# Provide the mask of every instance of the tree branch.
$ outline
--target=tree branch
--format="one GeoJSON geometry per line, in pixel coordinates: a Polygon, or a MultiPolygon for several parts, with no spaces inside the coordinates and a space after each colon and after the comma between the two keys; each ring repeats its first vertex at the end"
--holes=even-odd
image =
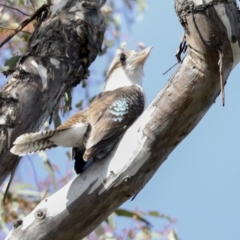
{"type": "Polygon", "coordinates": [[[11,154],[9,150],[17,136],[27,132],[37,131],[51,114],[57,107],[62,96],[67,89],[75,86],[83,80],[88,72],[88,68],[95,59],[100,49],[102,44],[105,27],[104,19],[100,10],[101,3],[97,0],[91,0],[91,2],[80,0],[76,1],[72,0],[64,1],[63,0],[50,6],[48,10],[41,14],[38,18],[35,31],[30,39],[26,53],[20,59],[15,71],[12,75],[9,80],[2,88],[0,94],[0,183],[2,184],[6,178],[15,168],[19,161],[18,157],[11,154]]]}

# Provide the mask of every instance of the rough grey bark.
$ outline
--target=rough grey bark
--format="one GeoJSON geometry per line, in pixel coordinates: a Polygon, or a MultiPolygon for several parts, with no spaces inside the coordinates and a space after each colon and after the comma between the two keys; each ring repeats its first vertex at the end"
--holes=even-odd
{"type": "Polygon", "coordinates": [[[205,0],[175,0],[176,11],[183,26],[188,47],[188,51],[186,56],[178,69],[152,103],[138,120],[126,133],[115,151],[104,161],[94,163],[90,168],[52,196],[43,200],[29,215],[17,224],[9,235],[7,239],[42,239],[60,239],[81,239],[93,230],[112,212],[125,201],[142,189],[173,150],[191,131],[198,123],[214,102],[220,92],[220,78],[225,83],[232,69],[239,61],[240,21],[238,9],[234,0],[221,0],[215,1],[205,0]]]}
{"type": "Polygon", "coordinates": [[[101,13],[100,8],[105,1],[93,0],[69,0],[60,2],[52,5],[39,17],[36,29],[29,42],[28,47],[26,52],[18,64],[16,70],[11,76],[7,83],[1,88],[0,109],[0,185],[6,178],[16,167],[19,161],[19,157],[13,155],[9,151],[13,141],[21,134],[38,130],[47,118],[57,110],[59,101],[66,90],[80,83],[88,73],[88,68],[95,59],[101,47],[105,30],[105,26],[104,19],[101,13]]]}

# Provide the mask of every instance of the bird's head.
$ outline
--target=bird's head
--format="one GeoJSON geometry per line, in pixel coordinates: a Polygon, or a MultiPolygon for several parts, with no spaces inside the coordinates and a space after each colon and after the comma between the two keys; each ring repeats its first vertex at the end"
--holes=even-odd
{"type": "Polygon", "coordinates": [[[140,51],[129,50],[118,54],[116,56],[112,62],[108,70],[106,80],[106,85],[104,91],[108,91],[116,89],[122,87],[126,86],[137,85],[141,86],[142,84],[143,68],[145,62],[149,55],[151,51],[152,47],[148,47],[140,51]]]}

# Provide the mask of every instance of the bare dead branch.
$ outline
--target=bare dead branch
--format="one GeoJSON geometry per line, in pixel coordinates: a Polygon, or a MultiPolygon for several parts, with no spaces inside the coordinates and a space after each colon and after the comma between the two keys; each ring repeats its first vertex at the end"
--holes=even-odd
{"type": "MultiPolygon", "coordinates": [[[[10,31],[14,31],[15,33],[16,29],[13,29],[9,27],[2,26],[0,25],[1,30],[2,29],[5,29],[10,31]]],[[[22,30],[18,32],[28,33],[26,34],[31,34],[33,33],[26,31],[22,30]]]]}
{"type": "Polygon", "coordinates": [[[15,32],[10,35],[4,40],[0,43],[0,48],[13,37],[19,32],[32,21],[38,17],[42,12],[47,10],[49,6],[50,5],[45,4],[43,5],[31,15],[31,17],[25,20],[20,24],[18,28],[13,31],[15,32]]]}

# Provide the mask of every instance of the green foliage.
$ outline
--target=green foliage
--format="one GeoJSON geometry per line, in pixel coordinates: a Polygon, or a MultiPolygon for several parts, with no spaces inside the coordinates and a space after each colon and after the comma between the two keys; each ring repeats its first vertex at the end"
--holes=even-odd
{"type": "Polygon", "coordinates": [[[118,209],[103,223],[95,229],[96,230],[83,240],[104,239],[109,239],[114,240],[125,239],[130,240],[134,239],[137,240],[153,239],[158,240],[156,239],[167,240],[179,240],[179,239],[173,226],[176,221],[169,217],[156,211],[145,212],[141,211],[131,211],[124,209],[118,209]],[[165,226],[154,228],[150,222],[147,218],[152,217],[152,214],[160,220],[166,220],[167,222],[165,226]],[[123,225],[123,228],[119,228],[118,224],[123,225]]]}
{"type": "Polygon", "coordinates": [[[54,128],[56,128],[61,125],[61,119],[58,112],[54,114],[54,119],[53,120],[54,124],[54,128]]]}
{"type": "Polygon", "coordinates": [[[13,71],[14,72],[15,69],[20,57],[22,56],[14,56],[12,57],[6,61],[4,67],[1,68],[2,73],[6,76],[10,75],[13,71]]]}
{"type": "Polygon", "coordinates": [[[63,114],[65,114],[65,113],[70,111],[71,109],[72,111],[72,89],[68,89],[65,93],[63,98],[64,100],[64,106],[62,110],[63,114]]]}
{"type": "Polygon", "coordinates": [[[6,61],[4,66],[8,67],[7,71],[8,70],[15,70],[15,68],[17,64],[17,63],[21,56],[14,56],[12,57],[6,61]]]}
{"type": "Polygon", "coordinates": [[[75,104],[75,107],[79,109],[80,111],[82,109],[83,101],[84,100],[81,100],[75,104]]]}
{"type": "Polygon", "coordinates": [[[135,212],[130,211],[123,209],[117,209],[115,212],[116,215],[121,216],[133,218],[139,221],[141,221],[147,225],[148,226],[152,225],[147,221],[147,220],[140,216],[141,215],[135,212]]]}

